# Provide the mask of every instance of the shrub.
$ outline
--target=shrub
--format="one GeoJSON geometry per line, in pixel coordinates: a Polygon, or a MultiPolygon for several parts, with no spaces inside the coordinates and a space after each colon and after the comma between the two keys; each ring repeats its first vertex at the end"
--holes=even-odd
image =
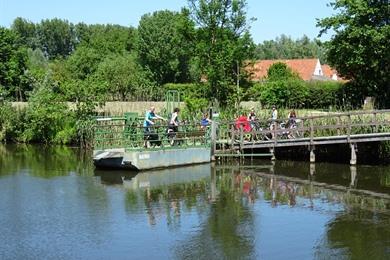
{"type": "Polygon", "coordinates": [[[58,97],[48,86],[41,86],[33,91],[30,101],[26,110],[25,125],[24,130],[21,136],[21,140],[25,142],[39,142],[52,143],[59,141],[63,143],[66,138],[69,143],[73,138],[71,132],[73,128],[74,122],[71,111],[69,111],[67,104],[64,102],[60,102],[58,97]],[[62,131],[66,131],[68,137],[64,138],[64,133],[61,138],[58,134],[62,131]]]}
{"type": "Polygon", "coordinates": [[[270,82],[260,83],[256,84],[252,90],[250,90],[253,95],[264,105],[269,106],[275,104],[279,106],[288,107],[293,107],[300,108],[305,107],[308,97],[308,89],[306,85],[303,81],[294,79],[288,80],[282,80],[270,82]]]}
{"type": "Polygon", "coordinates": [[[203,98],[207,97],[207,86],[204,84],[197,84],[191,83],[179,84],[169,83],[164,85],[165,92],[169,90],[176,90],[180,92],[181,96],[181,100],[183,100],[186,98],[203,98]]]}
{"type": "Polygon", "coordinates": [[[339,82],[327,81],[311,81],[307,82],[297,79],[289,79],[287,80],[280,80],[258,83],[255,84],[249,91],[250,95],[256,100],[259,100],[264,106],[270,106],[274,104],[280,107],[309,108],[322,109],[327,109],[331,107],[338,108],[344,108],[349,104],[351,104],[351,100],[346,97],[347,90],[345,85],[339,82]]]}
{"type": "Polygon", "coordinates": [[[343,107],[342,97],[341,96],[343,84],[338,82],[330,81],[311,81],[306,83],[309,91],[309,97],[311,97],[307,99],[307,106],[305,107],[312,108],[316,108],[316,109],[320,108],[339,107],[343,107]]]}
{"type": "Polygon", "coordinates": [[[19,111],[12,107],[11,103],[5,102],[4,104],[0,104],[0,142],[3,141],[13,140],[17,139],[17,136],[22,127],[21,124],[23,115],[23,111],[19,111]]]}

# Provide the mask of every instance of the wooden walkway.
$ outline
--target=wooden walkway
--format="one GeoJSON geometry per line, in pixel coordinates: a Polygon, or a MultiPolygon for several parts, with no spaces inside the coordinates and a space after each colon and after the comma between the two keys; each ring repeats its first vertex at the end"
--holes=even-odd
{"type": "Polygon", "coordinates": [[[284,127],[286,122],[280,121],[276,122],[277,127],[271,130],[270,127],[271,121],[258,122],[259,127],[249,132],[244,132],[243,128],[237,129],[234,122],[221,122],[214,125],[216,129],[212,137],[214,145],[214,151],[216,156],[225,156],[231,154],[243,154],[244,150],[251,149],[268,148],[272,157],[274,158],[274,148],[281,147],[307,146],[310,151],[310,161],[315,162],[315,146],[335,144],[349,144],[351,148],[351,164],[356,164],[356,157],[357,143],[370,142],[380,142],[390,140],[390,110],[376,110],[372,111],[360,111],[345,113],[331,113],[324,115],[320,115],[296,118],[297,123],[289,127],[284,127]]]}

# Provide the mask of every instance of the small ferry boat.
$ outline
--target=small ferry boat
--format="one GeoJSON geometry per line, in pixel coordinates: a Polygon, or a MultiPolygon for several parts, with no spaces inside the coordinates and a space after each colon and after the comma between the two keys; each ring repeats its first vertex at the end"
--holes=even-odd
{"type": "Polygon", "coordinates": [[[95,128],[93,159],[94,165],[98,168],[144,170],[150,169],[210,162],[211,158],[211,145],[210,134],[211,128],[201,129],[199,125],[181,125],[178,132],[173,133],[167,131],[167,125],[154,125],[152,133],[144,133],[141,120],[136,113],[127,113],[122,117],[111,117],[97,118],[95,128]]]}

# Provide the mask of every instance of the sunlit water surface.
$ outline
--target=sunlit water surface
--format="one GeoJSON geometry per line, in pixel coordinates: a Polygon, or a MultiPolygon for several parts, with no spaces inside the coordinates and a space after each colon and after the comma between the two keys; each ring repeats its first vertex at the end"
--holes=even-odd
{"type": "Polygon", "coordinates": [[[269,161],[249,161],[240,166],[234,161],[223,164],[207,164],[138,173],[118,171],[98,171],[93,169],[89,154],[83,154],[79,149],[29,146],[0,146],[0,259],[331,259],[390,259],[390,167],[354,166],[331,164],[314,164],[280,161],[273,164],[269,161]]]}

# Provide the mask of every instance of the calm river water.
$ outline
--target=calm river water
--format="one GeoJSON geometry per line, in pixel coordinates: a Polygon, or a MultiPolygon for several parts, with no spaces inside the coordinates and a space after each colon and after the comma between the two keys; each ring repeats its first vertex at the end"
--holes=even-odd
{"type": "Polygon", "coordinates": [[[336,259],[390,259],[390,167],[359,166],[355,168],[348,165],[328,164],[324,163],[312,165],[300,162],[278,161],[273,164],[269,161],[248,161],[240,166],[235,162],[223,164],[208,164],[136,173],[117,171],[95,171],[88,155],[71,148],[50,148],[39,146],[0,146],[0,259],[336,259]]]}

